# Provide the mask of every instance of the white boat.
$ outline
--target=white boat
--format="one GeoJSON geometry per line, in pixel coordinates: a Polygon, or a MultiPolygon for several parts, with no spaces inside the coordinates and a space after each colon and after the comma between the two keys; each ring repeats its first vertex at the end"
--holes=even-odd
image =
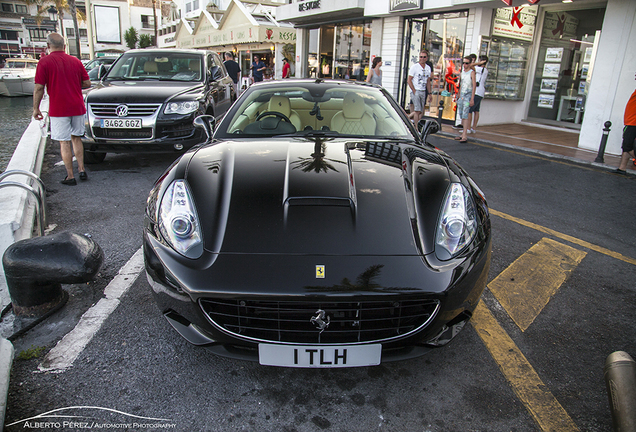
{"type": "Polygon", "coordinates": [[[6,59],[5,67],[0,69],[0,95],[12,97],[17,96],[26,96],[33,95],[34,87],[34,78],[38,61],[33,59],[13,58],[6,59]]]}

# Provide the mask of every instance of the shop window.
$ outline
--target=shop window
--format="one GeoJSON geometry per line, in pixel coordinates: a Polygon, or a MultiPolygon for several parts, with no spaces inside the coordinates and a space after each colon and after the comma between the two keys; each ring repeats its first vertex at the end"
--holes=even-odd
{"type": "Polygon", "coordinates": [[[309,34],[307,46],[308,58],[308,77],[314,78],[318,78],[319,64],[319,51],[320,29],[309,29],[309,34]]]}
{"type": "Polygon", "coordinates": [[[489,62],[487,66],[488,74],[485,84],[485,97],[510,100],[523,100],[525,93],[525,86],[531,46],[529,42],[506,38],[500,38],[494,37],[491,39],[485,38],[482,41],[482,50],[479,54],[485,54],[489,57],[489,62]]]}
{"type": "Polygon", "coordinates": [[[579,128],[584,116],[586,98],[592,77],[596,50],[604,17],[605,9],[589,9],[585,10],[546,11],[545,15],[533,84],[528,117],[536,121],[575,128],[579,128]]]}
{"type": "Polygon", "coordinates": [[[432,68],[431,82],[432,94],[430,105],[425,107],[424,115],[437,117],[440,101],[444,101],[443,119],[451,121],[455,119],[456,105],[454,100],[459,90],[458,83],[464,49],[468,13],[463,11],[452,13],[431,15],[425,18],[411,19],[405,29],[405,40],[407,44],[406,57],[404,62],[401,99],[407,107],[410,101],[410,90],[407,83],[409,68],[419,61],[419,52],[423,49],[429,50],[429,64],[432,68]]]}
{"type": "Polygon", "coordinates": [[[308,48],[308,77],[317,78],[332,78],[334,37],[335,27],[334,25],[323,26],[318,29],[309,29],[308,48]]]}
{"type": "Polygon", "coordinates": [[[341,26],[337,26],[335,30],[335,49],[333,69],[333,78],[340,79],[365,80],[369,69],[369,56],[371,36],[371,23],[364,24],[354,24],[341,26]]]}

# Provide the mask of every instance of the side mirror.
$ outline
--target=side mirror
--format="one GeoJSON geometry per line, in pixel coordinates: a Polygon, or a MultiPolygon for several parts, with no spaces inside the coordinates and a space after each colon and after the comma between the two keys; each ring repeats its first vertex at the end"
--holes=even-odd
{"type": "Polygon", "coordinates": [[[97,80],[100,81],[106,74],[108,70],[104,64],[100,64],[98,67],[98,69],[97,80]]]}
{"type": "Polygon", "coordinates": [[[425,142],[428,135],[436,133],[441,129],[440,124],[436,120],[430,119],[421,119],[418,123],[418,129],[420,130],[421,138],[425,142]]]}
{"type": "Polygon", "coordinates": [[[207,137],[207,141],[211,140],[213,133],[213,131],[216,125],[216,120],[214,116],[208,115],[200,115],[194,119],[193,123],[196,128],[199,128],[204,130],[207,137]]]}
{"type": "Polygon", "coordinates": [[[218,80],[222,78],[222,74],[220,70],[219,66],[213,66],[210,70],[210,81],[213,82],[218,80]]]}

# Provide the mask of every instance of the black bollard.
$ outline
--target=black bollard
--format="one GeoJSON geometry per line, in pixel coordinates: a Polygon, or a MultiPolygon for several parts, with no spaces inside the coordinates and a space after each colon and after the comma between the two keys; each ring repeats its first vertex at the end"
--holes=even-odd
{"type": "Polygon", "coordinates": [[[595,162],[600,163],[604,163],[604,154],[607,142],[608,137],[612,123],[610,121],[606,121],[604,124],[603,134],[602,136],[600,145],[598,153],[595,162]]]}
{"type": "Polygon", "coordinates": [[[442,99],[440,99],[438,110],[438,122],[441,130],[442,121],[442,117],[444,108],[444,100],[442,99]]]}
{"type": "Polygon", "coordinates": [[[604,375],[608,394],[614,432],[632,432],[636,431],[636,363],[626,352],[618,351],[609,355],[606,360],[604,370],[604,375]]]}
{"type": "Polygon", "coordinates": [[[97,243],[87,237],[68,232],[63,232],[58,234],[19,241],[8,247],[3,256],[3,265],[14,312],[17,316],[38,317],[57,307],[66,300],[66,295],[60,284],[84,283],[92,280],[101,266],[104,257],[103,252],[97,243]]]}

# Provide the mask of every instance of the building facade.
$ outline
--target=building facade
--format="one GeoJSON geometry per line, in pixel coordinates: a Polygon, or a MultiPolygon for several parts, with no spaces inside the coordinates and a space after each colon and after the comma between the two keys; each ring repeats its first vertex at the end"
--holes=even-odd
{"type": "MultiPolygon", "coordinates": [[[[133,27],[140,34],[146,34],[154,38],[154,16],[152,0],[95,0],[91,2],[78,1],[76,4],[80,17],[88,17],[86,6],[90,4],[91,27],[87,25],[87,19],[78,18],[78,34],[76,34],[73,21],[67,10],[58,11],[54,9],[55,15],[50,12],[51,6],[44,7],[18,0],[6,0],[1,2],[2,10],[0,14],[0,56],[27,56],[38,58],[46,49],[46,38],[49,33],[58,32],[66,38],[69,54],[75,55],[83,59],[115,53],[120,53],[128,49],[124,39],[124,34],[128,28],[133,27]],[[76,43],[78,37],[80,41],[80,53],[77,52],[76,43]]],[[[161,21],[161,16],[169,14],[170,6],[156,0],[155,5],[157,21],[161,21]]]]}
{"type": "Polygon", "coordinates": [[[409,66],[417,62],[419,50],[428,49],[433,67],[433,99],[426,113],[437,117],[439,105],[443,102],[443,120],[451,122],[455,120],[454,97],[457,92],[457,77],[462,57],[471,53],[488,55],[489,74],[485,83],[486,97],[482,104],[480,125],[525,122],[579,133],[579,147],[594,150],[599,148],[604,124],[608,119],[613,125],[605,152],[620,155],[622,120],[625,104],[636,86],[636,3],[632,0],[541,0],[532,6],[528,1],[513,0],[511,7],[499,0],[343,0],[306,0],[278,7],[276,19],[293,23],[298,30],[296,57],[297,75],[357,79],[363,79],[368,71],[368,63],[376,54],[383,58],[383,85],[406,108],[409,98],[406,82],[409,66]]]}

